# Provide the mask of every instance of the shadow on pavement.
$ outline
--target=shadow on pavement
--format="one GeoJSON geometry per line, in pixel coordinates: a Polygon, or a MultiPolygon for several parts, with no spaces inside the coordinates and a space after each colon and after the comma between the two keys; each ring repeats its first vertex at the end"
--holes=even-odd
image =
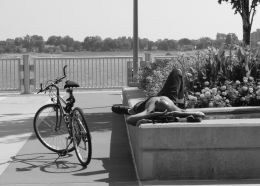
{"type": "MultiPolygon", "coordinates": [[[[39,169],[44,172],[51,173],[68,173],[77,172],[82,170],[85,169],[85,168],[78,164],[69,162],[67,159],[73,156],[71,155],[73,154],[68,154],[58,159],[57,160],[58,156],[56,153],[33,153],[29,154],[21,154],[14,156],[10,157],[10,161],[4,163],[9,163],[15,164],[15,163],[20,167],[16,167],[16,172],[23,172],[32,171],[35,169],[39,169]]],[[[0,165],[5,164],[1,163],[0,165]]]]}
{"type": "MultiPolygon", "coordinates": [[[[94,113],[90,114],[85,114],[86,119],[88,123],[91,132],[100,132],[111,131],[110,154],[108,158],[95,158],[91,159],[101,161],[105,170],[103,170],[92,172],[87,172],[89,171],[76,173],[75,172],[74,176],[86,176],[103,173],[108,173],[109,175],[107,179],[101,179],[95,181],[111,183],[111,185],[117,182],[121,182],[126,183],[124,182],[132,183],[136,183],[136,177],[133,164],[129,146],[125,123],[124,122],[124,117],[121,115],[117,115],[113,113],[94,113]]],[[[96,143],[93,140],[92,143],[96,143]]]]}
{"type": "MultiPolygon", "coordinates": [[[[83,181],[97,183],[107,183],[110,185],[124,185],[128,183],[131,185],[137,185],[136,177],[133,164],[128,141],[124,117],[110,112],[104,113],[88,113],[84,115],[88,124],[89,128],[92,133],[92,140],[93,154],[92,159],[87,168],[83,168],[79,163],[74,152],[66,157],[63,157],[57,160],[58,155],[49,151],[36,138],[33,134],[28,141],[16,156],[11,157],[9,162],[10,164],[9,168],[3,176],[4,183],[11,183],[10,177],[16,177],[17,181],[22,183],[23,175],[39,175],[36,177],[26,177],[31,182],[38,181],[45,182],[45,178],[47,177],[55,182],[59,182],[61,177],[65,177],[71,181],[69,182],[75,182],[83,181]],[[46,175],[42,173],[48,173],[46,175]]],[[[28,119],[15,120],[5,123],[1,123],[1,128],[0,135],[3,136],[32,132],[33,130],[33,118],[26,118],[28,119]]]]}
{"type": "MultiPolygon", "coordinates": [[[[27,136],[23,136],[23,134],[33,133],[33,119],[32,117],[24,118],[12,118],[13,116],[9,117],[11,118],[6,117],[6,118],[0,120],[0,138],[4,138],[0,141],[0,143],[13,143],[25,140],[29,137],[27,136]],[[9,138],[4,139],[6,137],[9,137],[7,136],[11,136],[13,137],[9,139],[9,138]]],[[[7,115],[2,115],[2,117],[5,117],[7,115]]],[[[17,114],[16,115],[17,117],[17,114]]]]}

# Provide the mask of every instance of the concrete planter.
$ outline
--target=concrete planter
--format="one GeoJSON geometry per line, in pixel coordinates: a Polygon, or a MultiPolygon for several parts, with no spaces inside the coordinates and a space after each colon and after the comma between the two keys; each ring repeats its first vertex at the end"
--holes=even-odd
{"type": "MultiPolygon", "coordinates": [[[[142,180],[150,180],[189,179],[255,179],[260,178],[260,107],[233,108],[221,108],[199,109],[207,114],[215,117],[218,119],[206,119],[199,123],[175,123],[153,124],[144,124],[138,127],[127,125],[128,132],[134,158],[139,176],[142,180]],[[238,115],[248,115],[247,119],[229,119],[221,118],[225,113],[231,116],[238,115]]],[[[132,106],[137,102],[144,99],[144,93],[136,88],[123,88],[123,104],[132,106]]]]}

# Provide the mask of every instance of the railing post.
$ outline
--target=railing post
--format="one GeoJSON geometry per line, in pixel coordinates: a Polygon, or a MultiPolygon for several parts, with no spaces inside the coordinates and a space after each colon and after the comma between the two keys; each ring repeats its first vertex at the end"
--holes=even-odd
{"type": "Polygon", "coordinates": [[[33,80],[30,79],[31,75],[31,70],[34,70],[33,65],[30,65],[30,59],[28,54],[24,54],[26,55],[23,55],[22,60],[23,58],[23,65],[20,66],[20,74],[22,71],[22,77],[24,78],[21,78],[21,86],[22,84],[21,88],[22,94],[30,94],[31,92],[30,85],[32,84],[33,80]]]}
{"type": "Polygon", "coordinates": [[[127,85],[130,87],[138,87],[139,85],[139,83],[137,79],[135,78],[134,73],[135,73],[134,70],[134,62],[132,61],[128,61],[127,64],[127,85]]]}
{"type": "Polygon", "coordinates": [[[133,80],[133,62],[132,61],[128,61],[127,64],[127,85],[130,86],[130,85],[133,80]]]}
{"type": "Polygon", "coordinates": [[[152,61],[151,54],[152,53],[145,53],[145,61],[147,62],[151,62],[152,61]]]}

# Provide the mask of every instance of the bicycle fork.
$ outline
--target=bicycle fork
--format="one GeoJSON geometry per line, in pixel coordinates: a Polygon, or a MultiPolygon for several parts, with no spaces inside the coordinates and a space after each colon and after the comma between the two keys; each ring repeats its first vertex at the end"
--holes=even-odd
{"type": "Polygon", "coordinates": [[[56,160],[55,159],[55,163],[59,158],[67,155],[68,153],[69,146],[72,144],[72,132],[71,121],[69,121],[69,117],[66,115],[65,114],[64,119],[65,123],[68,130],[69,135],[70,136],[66,137],[66,149],[58,153],[58,156],[56,160]]]}

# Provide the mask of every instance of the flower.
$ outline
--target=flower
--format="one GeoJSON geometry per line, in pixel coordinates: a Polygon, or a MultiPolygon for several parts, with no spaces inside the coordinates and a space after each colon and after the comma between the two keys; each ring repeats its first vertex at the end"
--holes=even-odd
{"type": "Polygon", "coordinates": [[[226,89],[226,86],[224,84],[223,87],[222,85],[220,89],[223,91],[227,90],[226,89]]]}
{"type": "Polygon", "coordinates": [[[205,81],[204,84],[205,86],[209,86],[210,83],[207,81],[205,81]]]}
{"type": "Polygon", "coordinates": [[[216,95],[217,93],[217,87],[216,89],[215,87],[211,89],[213,95],[216,95]]]}
{"type": "Polygon", "coordinates": [[[254,81],[254,79],[251,75],[248,79],[250,81],[254,81]]]}
{"type": "Polygon", "coordinates": [[[240,99],[243,103],[246,99],[245,97],[241,97],[240,99]]]}
{"type": "Polygon", "coordinates": [[[205,96],[202,92],[202,94],[200,94],[200,98],[203,99],[205,98],[205,96]]]}
{"type": "Polygon", "coordinates": [[[237,84],[235,85],[240,85],[242,83],[238,80],[237,79],[235,83],[237,84]]]}
{"type": "Polygon", "coordinates": [[[248,89],[248,87],[247,86],[243,86],[242,89],[245,93],[248,89]]]}
{"type": "Polygon", "coordinates": [[[243,77],[243,82],[246,83],[248,82],[248,78],[247,77],[243,77]]]}
{"type": "Polygon", "coordinates": [[[211,95],[210,91],[206,91],[205,93],[205,97],[208,98],[212,97],[211,96],[211,95]]]}

